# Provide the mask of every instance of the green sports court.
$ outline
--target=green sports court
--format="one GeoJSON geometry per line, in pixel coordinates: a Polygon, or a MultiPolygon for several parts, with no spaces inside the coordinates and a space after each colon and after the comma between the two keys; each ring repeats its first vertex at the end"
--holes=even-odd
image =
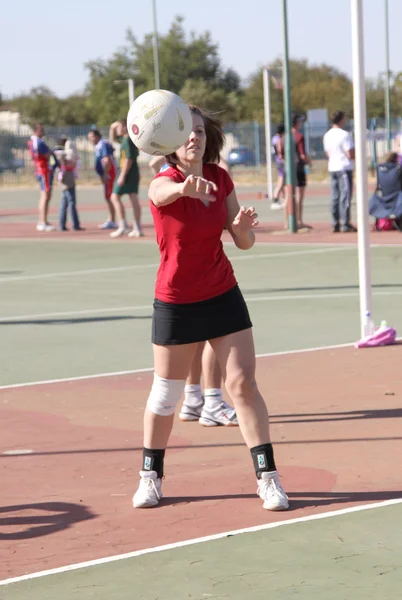
{"type": "MultiPolygon", "coordinates": [[[[159,256],[143,192],[145,238],[112,240],[96,227],[106,216],[99,187],[79,189],[78,203],[85,231],[42,234],[35,232],[37,190],[1,190],[0,286],[1,290],[1,434],[0,599],[29,600],[38,598],[155,599],[264,598],[271,592],[283,598],[362,599],[395,596],[399,591],[401,542],[396,524],[401,518],[400,448],[401,346],[359,351],[352,346],[359,336],[358,256],[355,234],[332,235],[328,223],[329,189],[321,184],[308,187],[305,219],[314,229],[294,235],[283,233],[280,213],[271,211],[260,186],[239,187],[240,203],[255,206],[261,220],[255,247],[245,254],[224,240],[253,319],[258,367],[258,381],[270,411],[279,470],[290,499],[290,511],[272,514],[262,509],[250,471],[250,458],[237,428],[202,428],[197,424],[176,422],[166,463],[165,498],[158,509],[134,512],[130,501],[138,476],[142,438],[142,415],[152,377],[150,333],[154,281],[159,256]]],[[[400,233],[372,233],[373,315],[401,330],[400,233]]],[[[52,220],[59,208],[54,197],[52,220]]]]}

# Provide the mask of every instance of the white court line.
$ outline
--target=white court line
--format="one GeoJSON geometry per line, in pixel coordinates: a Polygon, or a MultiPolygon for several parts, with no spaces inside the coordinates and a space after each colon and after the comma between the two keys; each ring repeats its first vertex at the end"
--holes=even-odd
{"type": "MultiPolygon", "coordinates": [[[[83,380],[87,380],[99,378],[121,376],[153,371],[153,367],[147,367],[149,368],[144,368],[114,372],[101,373],[56,379],[10,384],[0,386],[0,390],[28,387],[39,385],[44,385],[60,383],[73,382],[83,380]]],[[[262,358],[286,355],[305,353],[352,347],[353,342],[348,342],[348,343],[333,345],[300,349],[281,351],[277,352],[257,354],[256,358],[262,358]]]]}
{"type": "Polygon", "coordinates": [[[139,265],[121,266],[93,269],[63,272],[47,273],[41,274],[20,276],[2,277],[0,279],[0,283],[4,283],[18,281],[52,278],[57,277],[63,277],[81,275],[85,275],[97,273],[103,273],[142,269],[155,268],[159,266],[159,263],[153,263],[151,264],[139,265]]]}
{"type": "MultiPolygon", "coordinates": [[[[146,305],[134,305],[118,307],[113,307],[60,312],[40,313],[0,317],[0,325],[10,322],[22,320],[39,319],[63,317],[73,317],[77,315],[83,315],[105,313],[115,313],[127,311],[152,310],[152,304],[146,305]]],[[[283,301],[307,299],[311,300],[318,299],[325,299],[358,297],[359,291],[353,292],[332,293],[318,294],[307,294],[279,295],[245,296],[246,303],[255,302],[283,301]]],[[[383,296],[402,295],[402,290],[384,291],[373,292],[373,296],[383,296]]]]}
{"type": "MultiPolygon", "coordinates": [[[[150,263],[152,264],[119,266],[113,267],[62,272],[48,273],[31,275],[0,277],[0,283],[40,279],[45,279],[57,277],[75,276],[122,271],[147,269],[159,267],[159,263],[150,263]]],[[[350,248],[345,246],[337,247],[332,246],[324,248],[315,248],[311,250],[299,250],[287,252],[252,254],[246,254],[238,256],[229,256],[230,261],[239,261],[261,259],[314,254],[343,251],[350,248]]],[[[17,270],[16,268],[11,270],[17,270]]]]}
{"type": "Polygon", "coordinates": [[[221,539],[230,536],[234,536],[268,530],[287,526],[346,515],[348,514],[381,508],[389,506],[401,504],[402,498],[398,498],[375,503],[356,506],[302,517],[235,530],[169,544],[102,558],[33,573],[0,581],[0,585],[4,586],[25,581],[43,577],[101,565],[134,558],[148,554],[176,549],[221,539]]]}
{"type": "Polygon", "coordinates": [[[28,314],[29,315],[23,315],[0,317],[0,325],[4,323],[20,320],[36,319],[54,317],[62,317],[80,315],[103,313],[110,313],[140,310],[152,310],[152,304],[146,305],[135,305],[119,307],[91,309],[87,309],[72,311],[57,312],[28,314]]]}

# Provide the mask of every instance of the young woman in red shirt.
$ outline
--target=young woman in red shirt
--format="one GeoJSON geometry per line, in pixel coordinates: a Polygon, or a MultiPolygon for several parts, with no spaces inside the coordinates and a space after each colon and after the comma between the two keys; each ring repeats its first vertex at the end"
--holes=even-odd
{"type": "Polygon", "coordinates": [[[276,468],[270,437],[268,412],[255,380],[255,354],[251,322],[247,307],[236,281],[231,264],[224,252],[221,237],[223,230],[228,229],[238,249],[247,250],[254,246],[255,238],[253,230],[258,223],[254,208],[239,207],[233,183],[228,173],[216,164],[225,140],[220,123],[196,107],[190,106],[193,117],[193,129],[186,143],[174,154],[166,157],[169,168],[157,174],[150,186],[149,197],[161,259],[156,281],[152,331],[154,358],[154,380],[145,412],[143,461],[139,487],[133,498],[134,508],[156,507],[162,497],[165,452],[172,429],[176,407],[182,396],[190,367],[198,342],[209,340],[220,363],[226,388],[234,404],[242,435],[251,453],[258,484],[257,493],[264,502],[264,508],[271,510],[284,510],[288,508],[288,499],[282,488],[276,468]]]}

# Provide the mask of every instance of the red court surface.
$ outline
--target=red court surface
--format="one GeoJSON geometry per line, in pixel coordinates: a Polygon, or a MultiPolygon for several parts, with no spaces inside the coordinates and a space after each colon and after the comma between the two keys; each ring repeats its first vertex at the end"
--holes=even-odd
{"type": "Polygon", "coordinates": [[[292,506],[287,513],[271,513],[262,509],[262,503],[255,495],[256,486],[251,459],[237,428],[202,428],[196,423],[176,422],[166,462],[165,497],[159,508],[141,511],[132,509],[131,496],[136,487],[142,447],[142,415],[152,378],[150,371],[116,377],[92,378],[1,390],[0,417],[2,424],[0,451],[2,498],[0,521],[0,579],[246,527],[400,497],[402,493],[400,474],[402,376],[401,372],[402,346],[372,350],[358,350],[348,347],[274,355],[258,359],[258,382],[272,414],[272,432],[278,467],[292,506]]]}

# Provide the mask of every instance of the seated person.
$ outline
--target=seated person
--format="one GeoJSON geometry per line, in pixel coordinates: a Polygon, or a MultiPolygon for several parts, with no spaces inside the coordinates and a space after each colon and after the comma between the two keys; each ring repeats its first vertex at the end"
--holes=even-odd
{"type": "Polygon", "coordinates": [[[399,229],[402,215],[402,169],[398,161],[398,156],[396,152],[391,152],[386,155],[384,163],[377,166],[377,188],[370,200],[369,205],[369,213],[377,219],[389,219],[394,221],[399,229]]]}

